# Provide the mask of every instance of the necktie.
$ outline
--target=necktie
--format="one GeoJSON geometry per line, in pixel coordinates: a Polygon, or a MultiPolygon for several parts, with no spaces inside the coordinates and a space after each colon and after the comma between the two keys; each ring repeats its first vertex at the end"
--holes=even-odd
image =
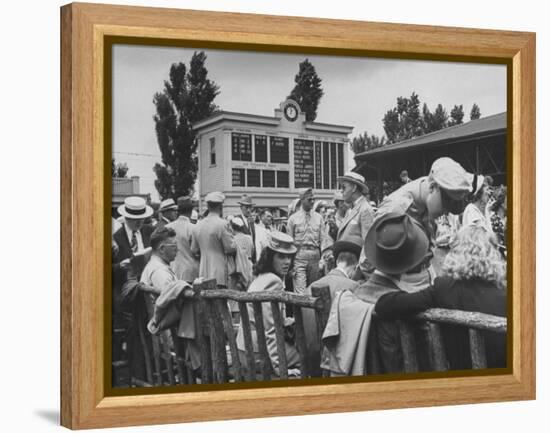
{"type": "Polygon", "coordinates": [[[134,253],[138,250],[138,245],[136,231],[132,231],[131,248],[134,253]]]}

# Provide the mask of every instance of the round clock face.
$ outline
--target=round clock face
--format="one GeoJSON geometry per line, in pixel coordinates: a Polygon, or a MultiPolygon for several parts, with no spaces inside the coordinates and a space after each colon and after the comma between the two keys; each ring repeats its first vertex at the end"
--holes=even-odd
{"type": "Polygon", "coordinates": [[[297,119],[298,115],[298,112],[294,105],[289,104],[285,107],[284,112],[285,116],[289,121],[293,121],[297,119]]]}

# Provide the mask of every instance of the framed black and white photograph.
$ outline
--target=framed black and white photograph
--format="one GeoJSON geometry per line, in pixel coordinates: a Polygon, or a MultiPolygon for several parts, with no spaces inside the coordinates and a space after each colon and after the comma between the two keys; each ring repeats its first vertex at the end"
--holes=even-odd
{"type": "MultiPolygon", "coordinates": [[[[468,31],[363,23],[189,11],[171,11],[81,4],[63,7],[65,75],[73,85],[64,95],[64,154],[67,179],[77,174],[79,196],[65,197],[65,216],[74,222],[62,232],[62,242],[84,234],[88,247],[70,267],[87,291],[78,293],[79,304],[65,299],[64,318],[71,311],[85,330],[78,346],[62,347],[64,359],[80,359],[78,394],[88,409],[85,413],[70,405],[63,413],[64,425],[91,427],[337,411],[341,397],[351,410],[519,399],[532,397],[534,372],[534,319],[528,314],[535,288],[528,276],[534,263],[533,234],[534,206],[525,203],[525,191],[534,186],[528,159],[535,139],[525,131],[534,121],[526,91],[532,87],[531,33],[468,31]],[[263,400],[268,412],[247,403],[252,399],[263,400]],[[70,160],[71,143],[78,143],[78,158],[70,160]],[[177,405],[182,411],[158,412],[167,405],[177,405]],[[241,26],[256,37],[245,37],[234,29],[241,26]],[[307,36],[318,25],[324,37],[307,36]],[[81,56],[85,46],[93,49],[94,57],[81,56]],[[83,389],[93,390],[98,406],[83,389]],[[207,21],[217,29],[201,30],[207,21]]],[[[83,248],[81,239],[71,247],[74,254],[83,248]]],[[[74,324],[63,331],[74,336],[74,324]]],[[[65,382],[65,392],[77,392],[65,382]]]]}

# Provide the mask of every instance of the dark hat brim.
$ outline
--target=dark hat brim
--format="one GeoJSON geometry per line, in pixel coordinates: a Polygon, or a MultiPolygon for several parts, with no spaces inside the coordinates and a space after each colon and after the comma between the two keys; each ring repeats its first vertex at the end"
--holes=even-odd
{"type": "Polygon", "coordinates": [[[368,232],[363,250],[368,261],[371,264],[377,269],[388,274],[402,274],[419,265],[425,258],[429,251],[429,240],[424,230],[417,221],[411,218],[411,230],[408,235],[407,244],[398,252],[387,252],[380,249],[376,244],[376,237],[377,229],[382,223],[388,219],[393,218],[403,214],[395,213],[389,213],[384,215],[374,222],[368,232]]]}
{"type": "Polygon", "coordinates": [[[338,256],[341,252],[348,252],[352,253],[358,257],[360,256],[361,252],[362,246],[352,242],[346,241],[340,240],[342,241],[336,241],[333,245],[332,249],[334,258],[337,260],[338,256]]]}

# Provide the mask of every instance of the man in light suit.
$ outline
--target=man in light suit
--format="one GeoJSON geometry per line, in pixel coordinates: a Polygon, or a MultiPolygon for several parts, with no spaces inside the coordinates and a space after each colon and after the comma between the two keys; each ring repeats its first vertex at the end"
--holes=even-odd
{"type": "Polygon", "coordinates": [[[236,249],[233,235],[227,223],[222,217],[223,204],[225,197],[221,192],[210,192],[205,199],[209,214],[196,225],[195,236],[193,237],[191,250],[195,256],[200,257],[199,276],[205,279],[216,279],[218,287],[228,287],[228,263],[231,256],[235,255],[236,249]]]}
{"type": "MultiPolygon", "coordinates": [[[[349,172],[337,179],[341,184],[341,190],[343,198],[350,208],[347,215],[339,227],[337,239],[340,240],[344,238],[359,236],[364,242],[368,231],[372,224],[374,219],[374,212],[365,195],[368,191],[368,187],[365,183],[364,177],[357,173],[353,172],[349,172]]],[[[368,263],[362,251],[360,259],[360,272],[356,274],[355,279],[367,279],[374,269],[368,263]]]]}
{"type": "Polygon", "coordinates": [[[183,280],[191,284],[199,275],[199,261],[191,251],[192,240],[196,226],[191,222],[190,217],[193,210],[193,205],[191,197],[179,197],[177,200],[178,212],[179,216],[178,219],[166,225],[166,227],[171,228],[176,232],[176,238],[178,246],[178,252],[175,259],[170,266],[174,271],[178,279],[183,280]]]}

